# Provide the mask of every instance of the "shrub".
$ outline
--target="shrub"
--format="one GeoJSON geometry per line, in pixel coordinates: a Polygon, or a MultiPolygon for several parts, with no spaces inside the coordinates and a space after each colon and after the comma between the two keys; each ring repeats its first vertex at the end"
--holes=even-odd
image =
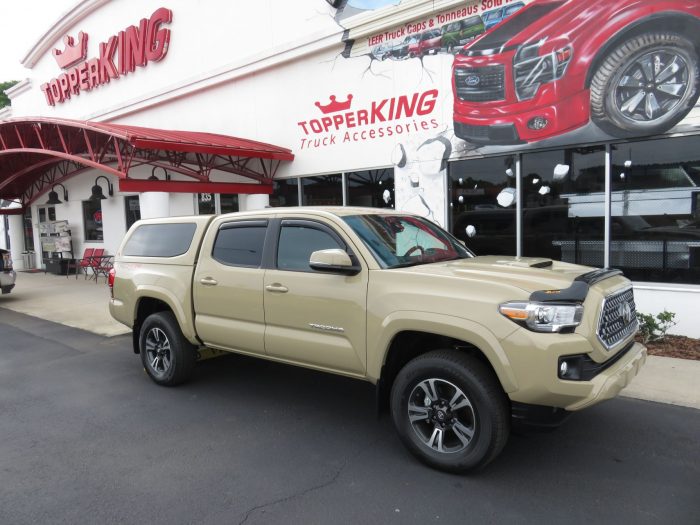
{"type": "Polygon", "coordinates": [[[675,313],[664,310],[655,316],[648,314],[637,312],[637,318],[639,322],[639,330],[644,343],[663,340],[668,330],[677,324],[675,321],[675,313]]]}

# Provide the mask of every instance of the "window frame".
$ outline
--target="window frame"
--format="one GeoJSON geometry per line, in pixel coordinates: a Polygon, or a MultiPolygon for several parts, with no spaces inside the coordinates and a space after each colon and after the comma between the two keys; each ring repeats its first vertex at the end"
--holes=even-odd
{"type": "Polygon", "coordinates": [[[266,267],[265,260],[266,248],[270,231],[270,219],[244,219],[238,220],[226,221],[219,225],[216,235],[212,243],[210,256],[213,260],[222,265],[235,268],[242,268],[261,269],[266,267]],[[220,233],[225,230],[241,228],[265,228],[259,263],[255,265],[237,264],[217,258],[214,253],[220,233]]]}
{"type": "Polygon", "coordinates": [[[272,242],[273,249],[271,252],[270,268],[281,271],[290,272],[328,275],[328,272],[310,269],[294,269],[280,268],[278,265],[280,238],[281,240],[282,230],[285,226],[292,227],[301,227],[315,229],[323,232],[331,236],[348,255],[355,266],[360,266],[359,260],[346,240],[336,231],[325,223],[312,219],[287,217],[278,219],[274,238],[272,242]]]}

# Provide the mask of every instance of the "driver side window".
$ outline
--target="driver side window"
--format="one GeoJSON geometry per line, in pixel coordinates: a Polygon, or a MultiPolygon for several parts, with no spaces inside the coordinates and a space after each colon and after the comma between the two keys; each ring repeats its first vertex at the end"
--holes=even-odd
{"type": "Polygon", "coordinates": [[[341,245],[332,235],[327,232],[312,226],[302,225],[287,225],[283,223],[280,234],[277,257],[277,266],[279,270],[315,272],[309,265],[310,257],[313,251],[338,248],[345,251],[345,247],[341,245]]]}

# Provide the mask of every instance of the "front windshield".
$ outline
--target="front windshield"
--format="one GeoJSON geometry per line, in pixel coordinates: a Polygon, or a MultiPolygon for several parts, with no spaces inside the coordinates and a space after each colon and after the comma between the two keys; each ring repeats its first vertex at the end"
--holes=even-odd
{"type": "Polygon", "coordinates": [[[473,257],[472,253],[454,237],[430,221],[418,217],[401,215],[354,215],[343,218],[372,252],[383,268],[394,268],[473,257]]]}

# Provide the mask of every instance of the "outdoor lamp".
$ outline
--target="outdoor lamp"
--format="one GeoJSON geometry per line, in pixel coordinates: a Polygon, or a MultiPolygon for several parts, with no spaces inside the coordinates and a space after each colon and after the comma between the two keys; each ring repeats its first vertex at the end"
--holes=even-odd
{"type": "Polygon", "coordinates": [[[168,172],[164,167],[160,166],[155,166],[152,168],[152,172],[151,176],[146,180],[153,181],[158,181],[160,180],[155,174],[156,169],[161,168],[164,172],[164,180],[168,181],[169,179],[170,181],[170,176],[168,172]]]}
{"type": "Polygon", "coordinates": [[[95,183],[91,190],[91,195],[89,199],[90,201],[103,200],[108,198],[104,194],[101,187],[98,183],[99,178],[103,178],[107,181],[108,187],[108,192],[109,196],[113,196],[113,186],[107,177],[101,175],[96,178],[95,183]]]}
{"type": "Polygon", "coordinates": [[[53,185],[52,189],[49,193],[49,198],[46,204],[51,205],[60,204],[65,201],[68,201],[68,193],[64,185],[59,183],[53,185]],[[59,200],[58,194],[55,190],[56,186],[61,186],[63,189],[63,201],[59,200]]]}

